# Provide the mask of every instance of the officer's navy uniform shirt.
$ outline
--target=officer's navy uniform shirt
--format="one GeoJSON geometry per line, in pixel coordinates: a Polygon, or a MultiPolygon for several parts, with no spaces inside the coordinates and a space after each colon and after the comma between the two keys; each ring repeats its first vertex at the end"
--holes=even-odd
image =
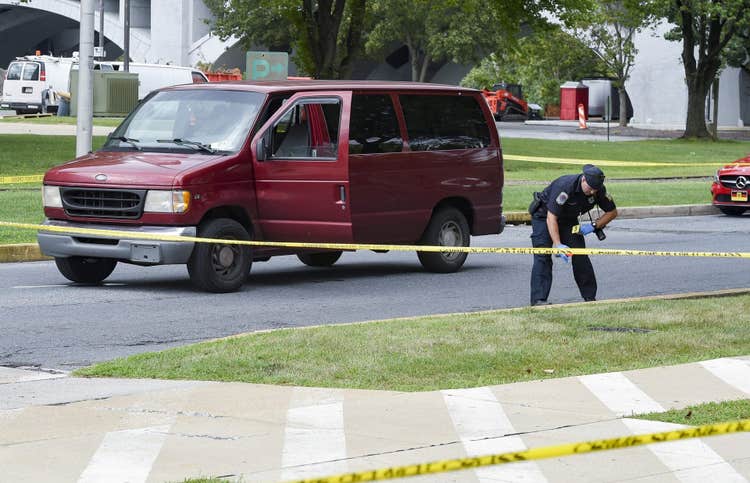
{"type": "Polygon", "coordinates": [[[577,223],[578,216],[589,211],[596,205],[606,212],[613,211],[616,207],[612,197],[607,194],[605,185],[592,196],[585,196],[581,187],[582,174],[563,175],[548,185],[541,194],[542,207],[534,214],[539,217],[546,217],[547,211],[551,212],[557,216],[562,223],[577,223]]]}

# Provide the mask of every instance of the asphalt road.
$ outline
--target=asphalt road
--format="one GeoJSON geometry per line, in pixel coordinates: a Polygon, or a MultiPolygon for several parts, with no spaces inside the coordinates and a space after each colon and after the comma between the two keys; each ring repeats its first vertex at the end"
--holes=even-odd
{"type": "MultiPolygon", "coordinates": [[[[141,268],[120,264],[104,286],[84,286],[67,283],[52,262],[0,264],[0,365],[70,369],[117,357],[255,330],[523,306],[528,303],[531,257],[527,255],[470,255],[462,272],[443,276],[423,272],[414,253],[392,252],[385,254],[358,252],[345,254],[333,269],[314,269],[303,265],[294,257],[280,257],[254,265],[251,279],[239,293],[218,295],[195,292],[183,266],[141,268]]],[[[599,299],[749,287],[748,260],[668,257],[647,258],[600,256],[593,259],[599,281],[599,299]]],[[[588,245],[594,247],[684,251],[746,251],[750,225],[750,216],[735,218],[715,216],[618,220],[607,230],[608,238],[603,244],[592,238],[588,245]]],[[[477,237],[472,240],[474,246],[529,246],[530,226],[509,226],[502,235],[477,237]]],[[[580,300],[569,266],[560,262],[555,264],[555,279],[550,299],[554,303],[580,300]]]]}

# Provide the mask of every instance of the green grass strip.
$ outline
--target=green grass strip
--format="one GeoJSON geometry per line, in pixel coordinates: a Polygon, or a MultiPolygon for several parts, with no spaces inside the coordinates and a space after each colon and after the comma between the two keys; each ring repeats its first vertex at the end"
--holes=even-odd
{"type": "Polygon", "coordinates": [[[750,294],[728,298],[705,298],[694,300],[655,300],[619,303],[601,303],[537,309],[530,308],[483,313],[403,319],[359,324],[257,333],[114,360],[76,371],[76,375],[91,376],[236,381],[285,385],[413,391],[484,386],[547,378],[627,370],[748,354],[750,350],[750,325],[745,322],[745,308],[750,302],[750,294]]]}
{"type": "Polygon", "coordinates": [[[636,416],[635,417],[642,419],[694,426],[713,424],[726,421],[730,421],[750,418],[750,399],[735,400],[719,402],[714,402],[690,406],[683,409],[674,410],[658,413],[652,413],[636,416]]]}

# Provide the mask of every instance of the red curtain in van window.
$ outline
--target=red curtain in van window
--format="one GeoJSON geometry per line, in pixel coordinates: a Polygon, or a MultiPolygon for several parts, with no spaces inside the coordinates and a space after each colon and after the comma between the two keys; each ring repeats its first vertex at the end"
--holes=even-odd
{"type": "Polygon", "coordinates": [[[325,118],[321,104],[309,104],[305,106],[308,121],[310,126],[311,138],[311,145],[315,148],[330,146],[330,139],[325,118]]]}

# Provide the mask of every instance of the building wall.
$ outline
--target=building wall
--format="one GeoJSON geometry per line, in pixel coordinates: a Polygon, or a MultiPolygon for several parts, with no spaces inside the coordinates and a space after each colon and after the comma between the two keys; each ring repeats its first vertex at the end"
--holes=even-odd
{"type": "MultiPolygon", "coordinates": [[[[630,125],[644,127],[684,129],[687,113],[688,90],[684,78],[684,70],[681,59],[682,43],[664,40],[664,34],[670,29],[667,24],[663,23],[656,27],[635,36],[635,44],[638,50],[634,67],[626,88],[633,104],[634,114],[630,125]]],[[[740,69],[728,68],[721,73],[720,80],[719,107],[719,127],[735,127],[750,123],[750,119],[742,120],[740,114],[740,69]]]]}

